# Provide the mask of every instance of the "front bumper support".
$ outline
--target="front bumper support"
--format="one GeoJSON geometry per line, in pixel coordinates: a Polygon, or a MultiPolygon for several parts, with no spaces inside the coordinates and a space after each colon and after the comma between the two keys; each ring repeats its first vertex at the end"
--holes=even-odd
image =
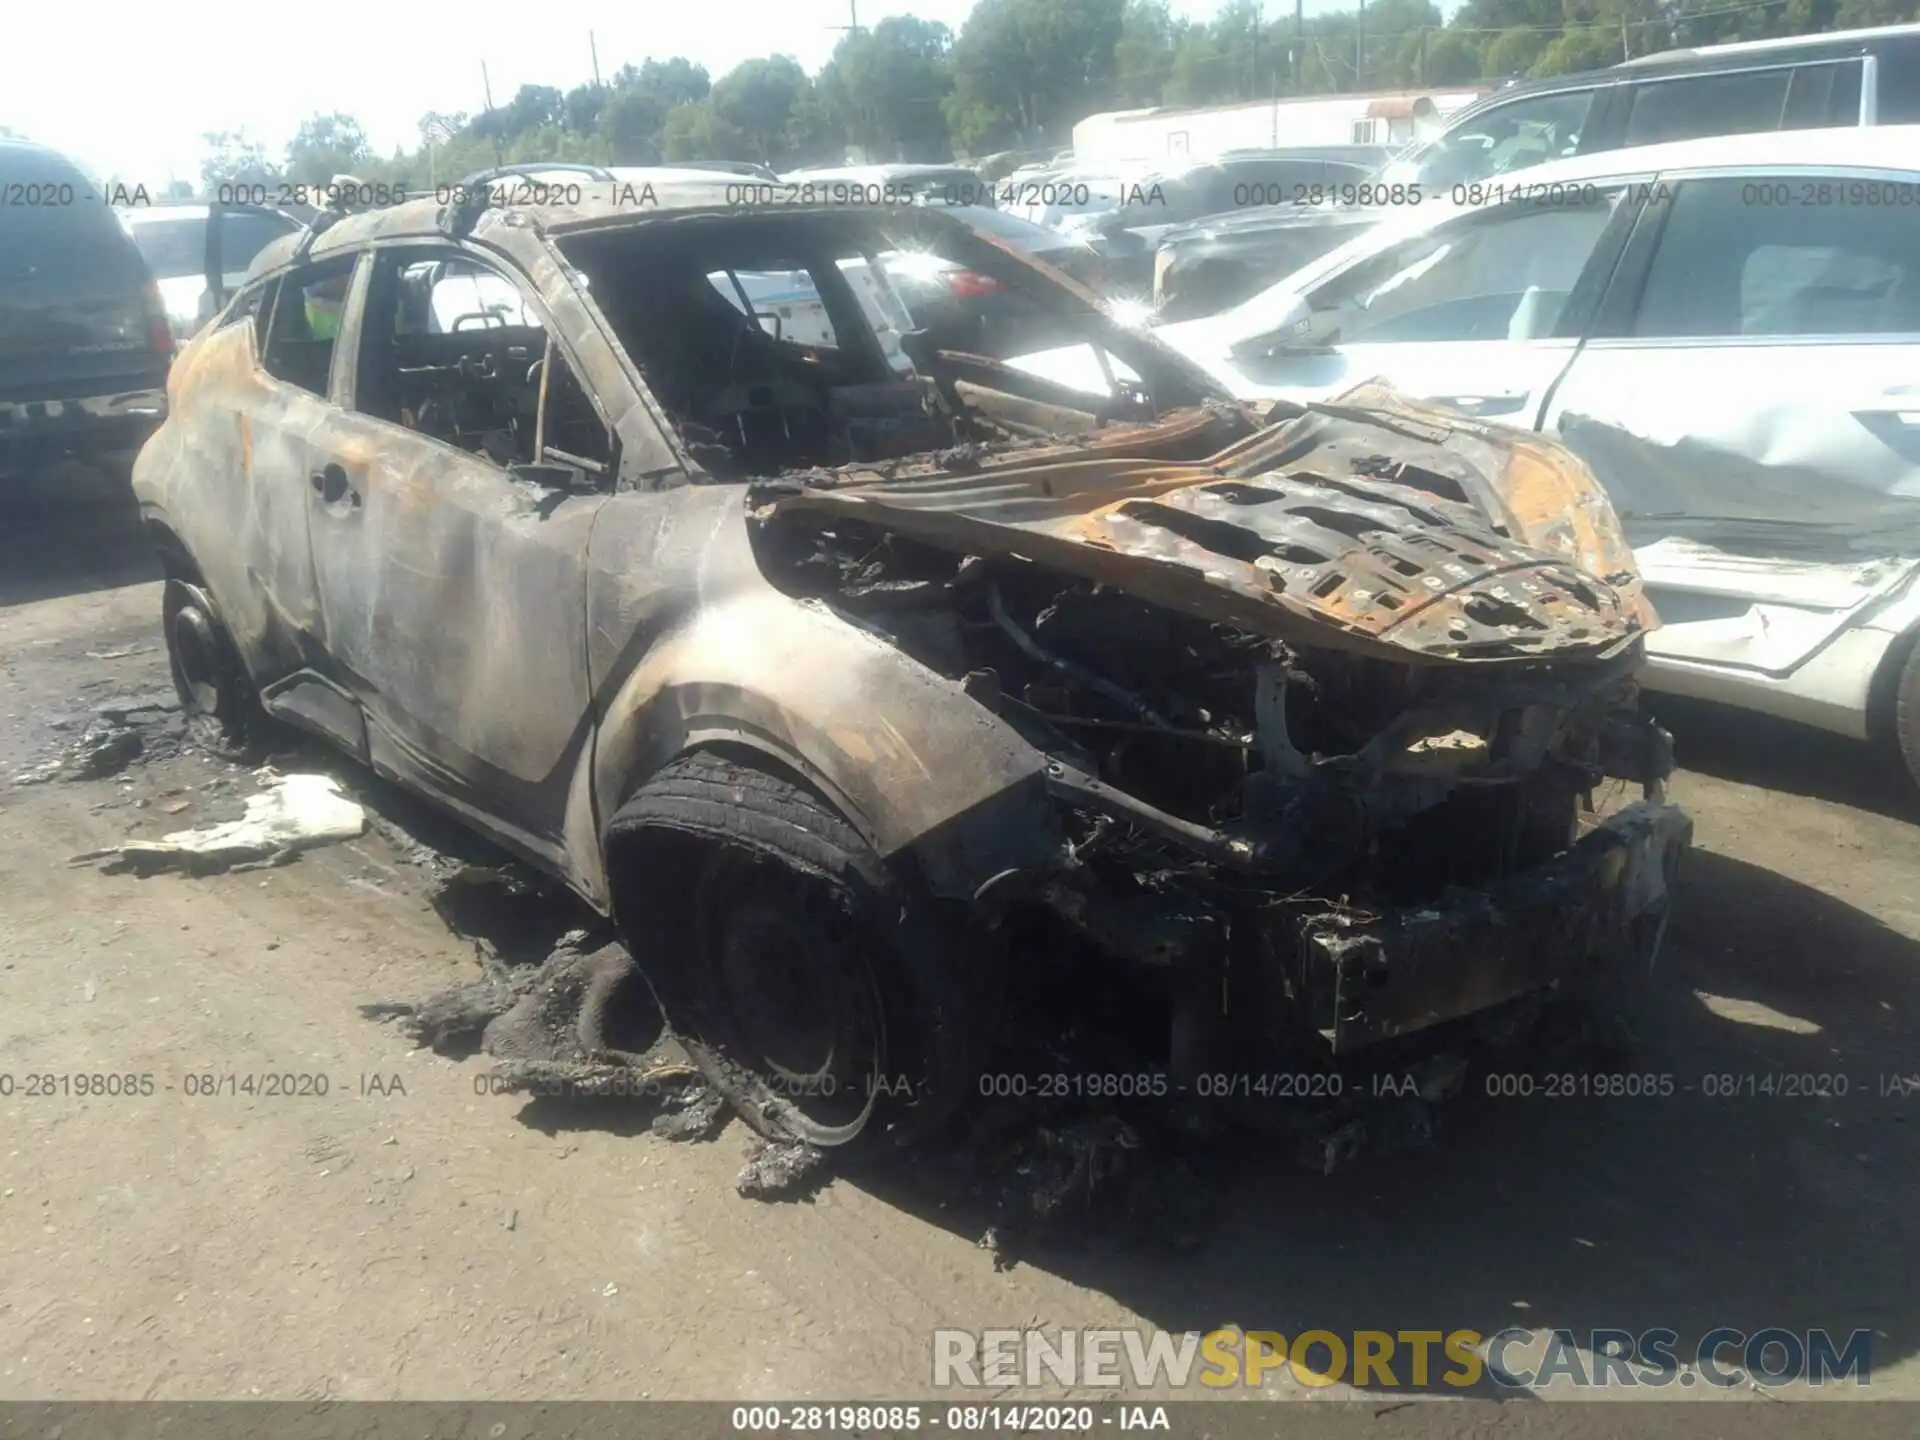
{"type": "Polygon", "coordinates": [[[1679,858],[1691,841],[1692,821],[1674,805],[1648,800],[1620,811],[1553,860],[1485,889],[1458,892],[1431,906],[1411,907],[1371,920],[1323,913],[1300,921],[1297,938],[1315,1025],[1337,1055],[1482,1011],[1529,992],[1583,977],[1591,960],[1625,950],[1642,966],[1652,963],[1679,858]]]}

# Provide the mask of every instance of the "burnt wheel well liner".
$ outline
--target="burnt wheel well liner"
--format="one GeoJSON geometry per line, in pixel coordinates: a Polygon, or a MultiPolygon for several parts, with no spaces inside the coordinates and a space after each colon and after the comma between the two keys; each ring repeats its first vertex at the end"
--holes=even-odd
{"type": "Polygon", "coordinates": [[[166,521],[150,515],[142,519],[143,532],[161,559],[165,578],[179,579],[206,589],[204,575],[185,543],[166,521]]]}

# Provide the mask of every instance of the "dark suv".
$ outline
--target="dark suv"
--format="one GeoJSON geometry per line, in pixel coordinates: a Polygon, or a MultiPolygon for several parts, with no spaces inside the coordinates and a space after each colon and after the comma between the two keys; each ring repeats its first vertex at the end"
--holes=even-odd
{"type": "Polygon", "coordinates": [[[165,414],[165,385],[174,343],[158,292],[136,247],[102,194],[71,161],[42,146],[0,138],[0,478],[16,479],[72,458],[120,473],[165,414]]]}

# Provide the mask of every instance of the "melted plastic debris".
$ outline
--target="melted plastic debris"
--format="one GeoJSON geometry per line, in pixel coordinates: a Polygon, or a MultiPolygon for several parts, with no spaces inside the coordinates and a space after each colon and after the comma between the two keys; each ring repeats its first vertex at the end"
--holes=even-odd
{"type": "Polygon", "coordinates": [[[825,1152],[810,1144],[798,1141],[773,1141],[757,1137],[749,1148],[746,1162],[736,1179],[736,1189],[742,1197],[765,1200],[800,1197],[816,1187],[816,1177],[825,1159],[825,1152]]]}
{"type": "Polygon", "coordinates": [[[329,775],[300,773],[282,776],[266,767],[253,774],[269,788],[246,799],[244,818],[202,829],[175,832],[154,840],[130,840],[116,846],[71,857],[70,864],[98,863],[105,873],[151,874],[171,870],[200,875],[285,864],[303,850],[359,836],[366,827],[365,809],[342,794],[337,781],[329,775]]]}

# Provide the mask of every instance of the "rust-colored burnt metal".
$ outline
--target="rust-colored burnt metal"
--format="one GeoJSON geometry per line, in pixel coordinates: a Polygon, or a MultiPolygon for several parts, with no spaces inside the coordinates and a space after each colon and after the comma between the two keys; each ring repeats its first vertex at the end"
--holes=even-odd
{"type": "MultiPolygon", "coordinates": [[[[857,518],[908,537],[973,554],[1017,555],[1197,615],[1283,638],[1440,662],[1618,654],[1649,626],[1629,559],[1619,588],[1577,562],[1590,553],[1606,565],[1605,547],[1540,537],[1538,524],[1518,517],[1547,485],[1529,459],[1518,504],[1504,496],[1514,446],[1480,441],[1501,463],[1466,464],[1448,431],[1412,432],[1400,446],[1375,414],[1361,414],[1368,454],[1343,457],[1336,445],[1341,405],[1266,430],[1198,462],[1126,454],[1125,444],[1092,444],[1079,453],[1057,448],[969,463],[966,474],[912,478],[855,470],[775,482],[762,488],[762,516],[803,509],[857,518]]],[[[1554,483],[1576,491],[1578,475],[1554,483]]]]}

